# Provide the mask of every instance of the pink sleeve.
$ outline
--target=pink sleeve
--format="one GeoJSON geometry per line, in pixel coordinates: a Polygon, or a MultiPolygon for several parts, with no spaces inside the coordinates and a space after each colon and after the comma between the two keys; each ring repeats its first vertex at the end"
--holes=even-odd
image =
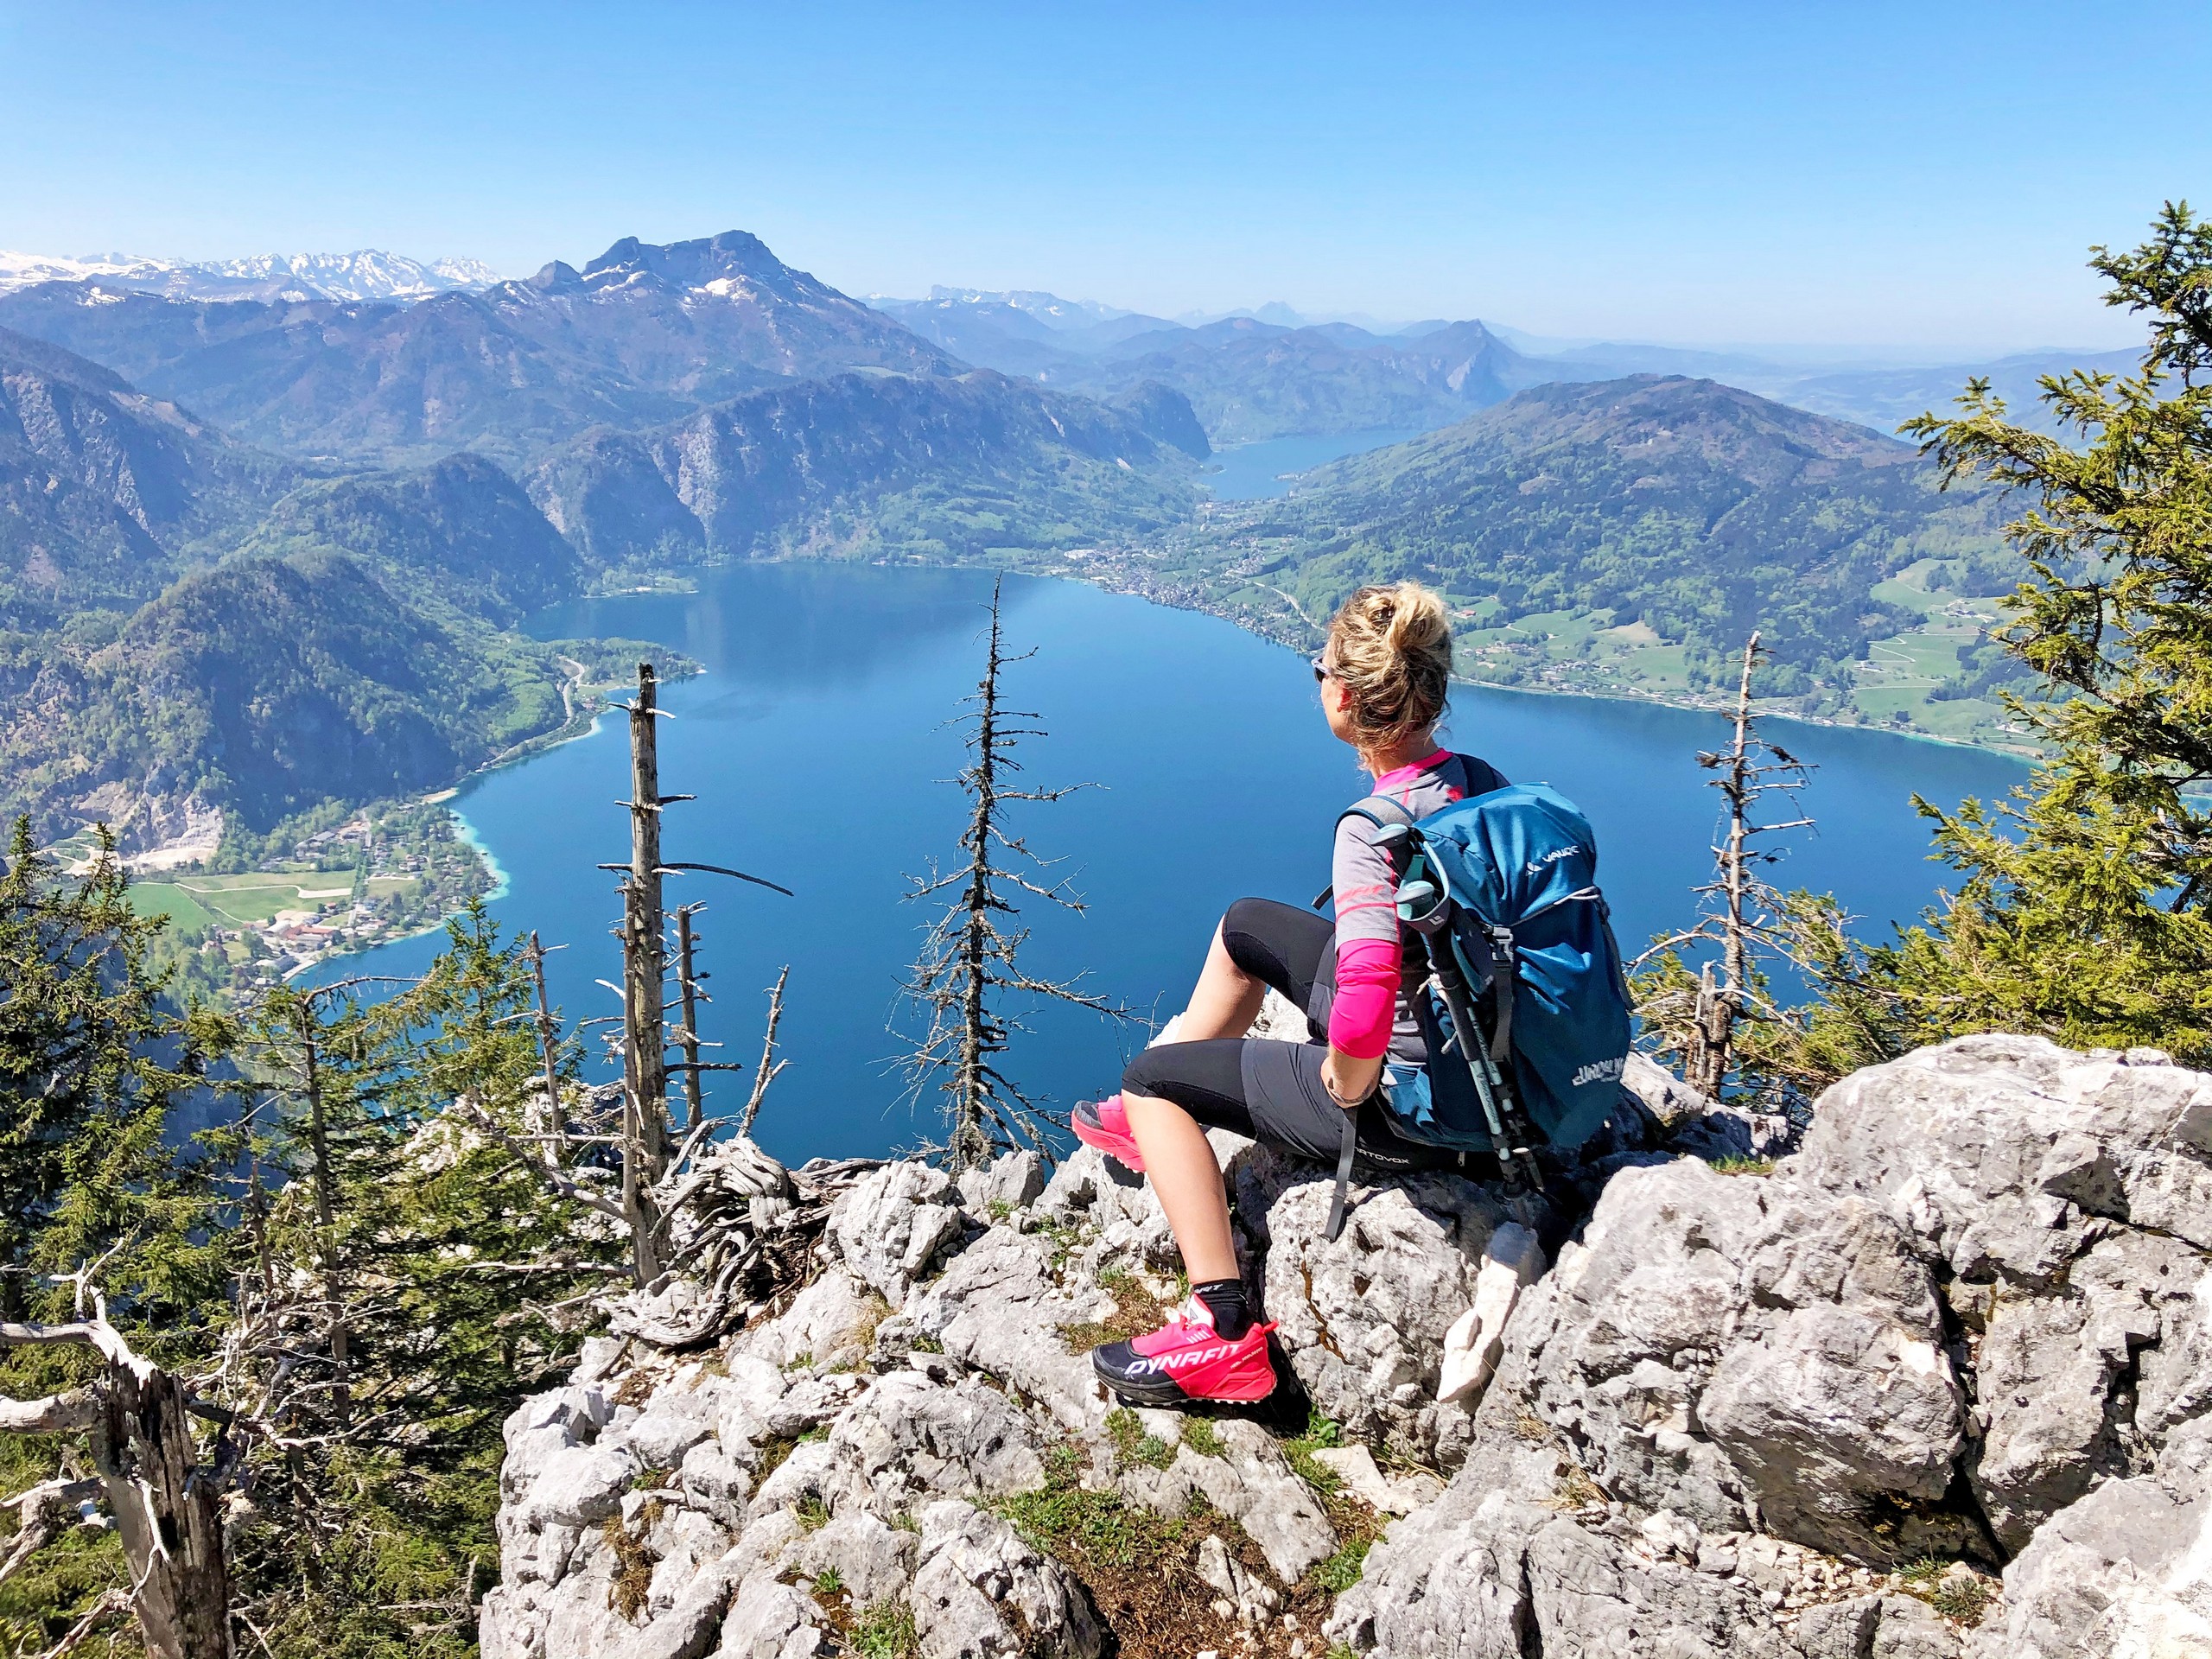
{"type": "Polygon", "coordinates": [[[1402,974],[1400,947],[1396,940],[1356,938],[1339,942],[1337,958],[1337,990],[1329,1020],[1329,1042],[1338,1050],[1356,1058],[1378,1058],[1387,1052],[1392,1033],[1402,974]]]}

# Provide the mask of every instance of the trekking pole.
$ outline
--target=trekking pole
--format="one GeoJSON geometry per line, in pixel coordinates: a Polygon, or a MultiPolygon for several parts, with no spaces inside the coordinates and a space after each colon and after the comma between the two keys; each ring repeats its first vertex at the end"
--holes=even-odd
{"type": "Polygon", "coordinates": [[[1522,1114],[1513,1106],[1510,1087],[1483,1041],[1472,1007],[1470,990],[1447,937],[1440,949],[1437,935],[1421,934],[1434,981],[1452,1017],[1454,1041],[1468,1067],[1497,1150],[1509,1197],[1522,1190],[1524,1184],[1541,1192],[1544,1186],[1541,1170],[1521,1128],[1522,1114]],[[1500,1094],[1506,1098],[1504,1114],[1514,1120],[1510,1130],[1497,1103],[1500,1094]]]}

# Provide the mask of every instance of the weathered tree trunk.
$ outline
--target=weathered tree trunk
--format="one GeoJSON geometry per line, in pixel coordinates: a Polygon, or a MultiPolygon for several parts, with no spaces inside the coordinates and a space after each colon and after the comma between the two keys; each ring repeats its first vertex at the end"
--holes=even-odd
{"type": "Polygon", "coordinates": [[[684,1084],[687,1104],[686,1135],[697,1128],[704,1117],[702,1047],[697,1027],[698,991],[694,963],[695,939],[691,921],[698,906],[684,904],[675,912],[678,938],[678,982],[682,1024],[677,1039],[685,1059],[684,1084]]]}
{"type": "Polygon", "coordinates": [[[298,1026],[302,1045],[303,1083],[308,1103],[310,1146],[314,1160],[313,1177],[318,1224],[318,1255],[330,1320],[329,1337],[334,1371],[333,1408],[335,1419],[342,1424],[350,1415],[350,1340],[345,1315],[346,1294],[338,1264],[334,1186],[319,1052],[319,1033],[312,995],[300,1000],[298,1026]]]}
{"type": "Polygon", "coordinates": [[[111,1357],[103,1418],[93,1428],[94,1459],[137,1587],[131,1601],[149,1654],[156,1659],[231,1659],[230,1583],[224,1548],[219,1480],[198,1459],[184,1389],[165,1370],[143,1361],[111,1357]]]}
{"type": "Polygon", "coordinates": [[[1734,1026],[1748,1005],[1751,974],[1746,902],[1751,886],[1747,852],[1750,805],[1758,791],[1758,766],[1751,752],[1751,675],[1760,650],[1756,630],[1749,638],[1743,656],[1731,748],[1720,760],[1722,773],[1717,783],[1729,806],[1727,836],[1719,850],[1719,887],[1723,909],[1719,921],[1722,956],[1718,984],[1711,962],[1704,966],[1684,1062],[1685,1082],[1706,1096],[1717,1099],[1733,1061],[1734,1026]]]}
{"type": "Polygon", "coordinates": [[[665,1109],[667,1078],[664,1012],[665,971],[662,938],[664,922],[660,844],[661,801],[658,782],[655,672],[651,664],[641,664],[630,717],[632,754],[632,858],[624,888],[625,1122],[623,1135],[623,1207],[633,1243],[633,1268],[640,1285],[659,1273],[650,1190],[664,1172],[667,1155],[665,1109]]]}
{"type": "MultiPolygon", "coordinates": [[[[151,1659],[231,1659],[230,1589],[219,1503],[229,1471],[219,1435],[213,1468],[200,1464],[186,1387],[160,1367],[137,1357],[110,1323],[96,1294],[94,1315],[63,1324],[0,1323],[0,1345],[79,1344],[93,1348],[106,1363],[105,1375],[96,1382],[40,1400],[0,1399],[0,1432],[41,1435],[85,1433],[89,1440],[98,1491],[116,1526],[133,1583],[128,1600],[151,1659]]],[[[18,1536],[0,1574],[11,1574],[63,1529],[50,1507],[55,1500],[78,1501],[93,1484],[52,1482],[13,1501],[21,1520],[18,1536]]],[[[124,1608],[120,1596],[93,1605],[70,1637],[72,1645],[124,1608]]]]}
{"type": "Polygon", "coordinates": [[[567,1150],[565,1117],[560,1095],[557,1065],[558,1025],[551,1014],[546,985],[544,968],[546,951],[536,930],[531,931],[527,954],[532,970],[535,990],[535,1019],[543,1063],[545,1091],[542,1122],[524,1124],[528,1131],[548,1135],[556,1162],[564,1160],[567,1150]]]}

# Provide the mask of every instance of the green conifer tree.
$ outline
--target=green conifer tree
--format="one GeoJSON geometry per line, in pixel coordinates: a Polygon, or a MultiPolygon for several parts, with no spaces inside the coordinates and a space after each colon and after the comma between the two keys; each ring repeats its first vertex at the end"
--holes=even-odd
{"type": "Polygon", "coordinates": [[[1952,1035],[1995,1029],[2040,1033],[2075,1046],[2156,1046],[2200,1065],[2212,1058],[2212,224],[2170,202],[2145,244],[2127,253],[2094,248],[2090,264],[2109,282],[2107,303],[2145,316],[2151,334],[2140,370],[2128,377],[2080,371],[2044,379],[2043,395],[2063,428],[2056,437],[2018,426],[1984,381],[1971,382],[1951,418],[1925,414],[1905,426],[1955,479],[1988,479],[2031,499],[2006,532],[2028,567],[1996,638],[2039,677],[2033,696],[2007,697],[2016,717],[2044,740],[2048,755],[2028,784],[1996,804],[1970,799],[1950,811],[1916,800],[1934,824],[1936,853],[1964,878],[1942,907],[1887,946],[1854,943],[1834,903],[1801,895],[1792,903],[1798,951],[1823,994],[1792,1063],[1815,1080],[1952,1035]]]}

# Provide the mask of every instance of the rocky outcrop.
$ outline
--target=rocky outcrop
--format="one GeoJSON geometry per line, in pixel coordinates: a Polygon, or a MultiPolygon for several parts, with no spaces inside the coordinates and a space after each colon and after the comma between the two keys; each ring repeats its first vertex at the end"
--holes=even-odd
{"type": "Polygon", "coordinates": [[[1986,1659],[2212,1655],[2212,1343],[2201,1307],[2212,1242],[2212,1081],[2149,1052],[2082,1056],[2034,1039],[1978,1037],[1928,1050],[1851,1078],[1822,1098],[1801,1149],[1785,1155],[1787,1126],[1718,1112],[1643,1067],[1608,1133],[1534,1200],[1446,1173],[1362,1188],[1343,1237],[1325,1239],[1329,1173],[1217,1135],[1247,1272],[1289,1350],[1297,1398],[1249,1416],[1116,1411],[1093,1384],[1083,1350],[1172,1296],[1173,1243],[1147,1188],[1084,1151],[1052,1173],[1014,1159],[956,1182],[917,1163],[887,1165],[857,1179],[828,1216],[812,1282],[781,1311],[683,1353],[613,1337],[593,1341],[569,1385],[532,1400],[510,1421],[500,1516],[502,1578],[483,1613],[486,1659],[664,1655],[1262,1653],[1319,1659],[1333,1643],[1389,1656],[1986,1659]]]}

